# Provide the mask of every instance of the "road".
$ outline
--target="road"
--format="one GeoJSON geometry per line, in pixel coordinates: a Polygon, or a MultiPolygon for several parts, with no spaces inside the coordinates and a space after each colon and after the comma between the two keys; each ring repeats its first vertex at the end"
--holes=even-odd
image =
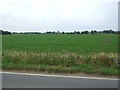
{"type": "Polygon", "coordinates": [[[55,76],[43,75],[39,75],[21,74],[17,73],[19,74],[14,73],[10,74],[12,73],[2,73],[2,87],[5,88],[118,88],[118,80],[114,79],[110,79],[90,78],[75,77],[63,76],[55,76]]]}

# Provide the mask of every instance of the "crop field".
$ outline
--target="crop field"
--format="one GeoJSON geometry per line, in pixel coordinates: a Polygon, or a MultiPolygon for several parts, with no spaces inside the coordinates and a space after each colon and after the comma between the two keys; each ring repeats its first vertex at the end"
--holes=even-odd
{"type": "Polygon", "coordinates": [[[84,73],[91,74],[93,73],[99,75],[113,75],[115,76],[119,74],[118,71],[119,66],[118,61],[119,63],[118,56],[118,35],[116,34],[93,34],[95,35],[90,34],[86,35],[68,34],[26,34],[21,35],[17,34],[18,35],[3,35],[2,38],[2,65],[3,70],[28,70],[41,71],[65,73],[78,73],[82,72],[84,73]]]}

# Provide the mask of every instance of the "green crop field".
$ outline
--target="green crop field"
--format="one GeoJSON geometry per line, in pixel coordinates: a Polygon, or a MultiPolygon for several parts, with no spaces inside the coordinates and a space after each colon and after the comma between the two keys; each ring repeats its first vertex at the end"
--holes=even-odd
{"type": "Polygon", "coordinates": [[[41,71],[56,72],[63,73],[61,72],[68,73],[78,73],[82,72],[87,73],[94,73],[100,75],[118,75],[118,66],[119,68],[118,61],[118,35],[116,34],[90,34],[86,35],[68,34],[26,34],[21,35],[17,34],[18,35],[3,35],[2,38],[2,50],[3,48],[2,55],[2,66],[4,70],[28,70],[41,71]]]}

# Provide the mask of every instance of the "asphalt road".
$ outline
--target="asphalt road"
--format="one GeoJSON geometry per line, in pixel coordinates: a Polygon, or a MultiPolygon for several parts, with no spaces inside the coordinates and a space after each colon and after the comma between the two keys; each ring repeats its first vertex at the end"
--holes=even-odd
{"type": "Polygon", "coordinates": [[[97,79],[85,78],[80,78],[64,77],[48,76],[41,75],[43,76],[37,75],[32,75],[16,74],[2,73],[2,88],[118,88],[118,80],[101,79],[97,79]]]}

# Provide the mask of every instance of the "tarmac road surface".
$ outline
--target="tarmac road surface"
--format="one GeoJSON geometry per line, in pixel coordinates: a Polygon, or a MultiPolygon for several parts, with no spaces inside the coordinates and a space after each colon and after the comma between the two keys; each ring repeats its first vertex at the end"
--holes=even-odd
{"type": "Polygon", "coordinates": [[[118,80],[116,79],[112,79],[92,78],[88,77],[88,78],[70,76],[66,76],[50,75],[43,75],[39,74],[38,76],[38,74],[32,75],[34,74],[14,73],[2,72],[2,88],[118,88],[118,80]]]}

